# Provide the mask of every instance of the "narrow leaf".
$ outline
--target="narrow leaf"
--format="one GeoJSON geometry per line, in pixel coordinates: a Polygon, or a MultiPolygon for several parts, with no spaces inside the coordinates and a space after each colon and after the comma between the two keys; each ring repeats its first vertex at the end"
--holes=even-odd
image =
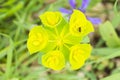
{"type": "Polygon", "coordinates": [[[110,76],[106,77],[100,80],[120,80],[120,73],[116,73],[118,74],[114,74],[110,76]]]}

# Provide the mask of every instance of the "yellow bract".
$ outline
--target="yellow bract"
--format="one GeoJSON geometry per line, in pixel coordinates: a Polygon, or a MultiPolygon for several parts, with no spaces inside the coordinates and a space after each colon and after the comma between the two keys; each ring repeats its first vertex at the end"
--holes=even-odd
{"type": "Polygon", "coordinates": [[[45,13],[41,15],[40,14],[40,18],[42,22],[45,26],[53,28],[57,26],[61,21],[62,20],[62,16],[60,12],[47,12],[45,13]]]}
{"type": "Polygon", "coordinates": [[[92,26],[91,22],[89,22],[86,18],[86,17],[83,12],[82,12],[78,10],[74,10],[70,18],[70,23],[69,21],[70,29],[69,27],[70,32],[72,35],[81,37],[85,36],[89,33],[94,31],[93,24],[92,26]]]}
{"type": "Polygon", "coordinates": [[[69,60],[70,60],[71,68],[74,70],[81,68],[84,64],[85,60],[89,58],[92,48],[90,44],[77,44],[79,45],[75,45],[71,47],[70,55],[69,60]]]}
{"type": "Polygon", "coordinates": [[[62,51],[54,50],[56,51],[51,51],[42,56],[42,64],[45,66],[54,70],[61,70],[65,65],[65,59],[63,55],[64,54],[60,52],[62,51]]]}
{"type": "Polygon", "coordinates": [[[47,33],[42,26],[37,26],[33,27],[29,34],[29,37],[27,41],[27,46],[30,53],[31,54],[41,50],[45,47],[48,41],[48,34],[47,33]]]}

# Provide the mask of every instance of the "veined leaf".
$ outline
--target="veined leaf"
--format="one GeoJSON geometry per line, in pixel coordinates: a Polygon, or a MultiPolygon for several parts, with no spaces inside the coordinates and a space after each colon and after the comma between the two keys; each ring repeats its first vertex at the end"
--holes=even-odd
{"type": "Polygon", "coordinates": [[[100,29],[100,33],[103,39],[104,40],[105,40],[108,47],[120,47],[120,40],[115,31],[112,25],[108,20],[107,22],[106,22],[103,24],[101,24],[100,29]]]}

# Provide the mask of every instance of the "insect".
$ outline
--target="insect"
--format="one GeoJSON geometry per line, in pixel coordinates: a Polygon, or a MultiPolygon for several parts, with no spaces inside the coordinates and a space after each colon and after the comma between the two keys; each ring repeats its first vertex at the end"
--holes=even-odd
{"type": "Polygon", "coordinates": [[[78,31],[81,32],[81,27],[78,27],[78,31]]]}

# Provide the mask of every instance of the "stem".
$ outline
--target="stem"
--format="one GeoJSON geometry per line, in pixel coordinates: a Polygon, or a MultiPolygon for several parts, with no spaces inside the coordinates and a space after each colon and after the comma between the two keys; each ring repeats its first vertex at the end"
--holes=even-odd
{"type": "Polygon", "coordinates": [[[14,40],[17,41],[18,38],[21,30],[19,25],[18,28],[17,28],[14,40]]]}
{"type": "Polygon", "coordinates": [[[12,64],[12,60],[13,54],[12,53],[12,49],[10,49],[7,54],[7,63],[6,76],[6,80],[10,80],[9,79],[12,73],[10,72],[12,72],[11,68],[12,64]]]}
{"type": "Polygon", "coordinates": [[[5,80],[9,80],[12,73],[12,67],[11,69],[12,63],[13,51],[14,47],[13,40],[10,38],[11,37],[5,34],[1,33],[0,34],[1,35],[9,39],[9,41],[10,45],[8,50],[7,53],[7,65],[6,69],[5,80]]]}

